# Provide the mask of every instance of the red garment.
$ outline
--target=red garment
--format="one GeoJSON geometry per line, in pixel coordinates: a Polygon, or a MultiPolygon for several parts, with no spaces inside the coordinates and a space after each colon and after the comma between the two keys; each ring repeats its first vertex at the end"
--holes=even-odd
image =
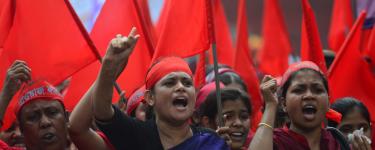
{"type": "MultiPolygon", "coordinates": [[[[297,133],[287,128],[278,128],[274,130],[273,141],[274,145],[274,149],[281,150],[310,150],[307,139],[304,136],[297,133]]],[[[321,130],[320,149],[323,150],[337,150],[341,149],[339,144],[330,132],[324,129],[321,130]]]]}
{"type": "MultiPolygon", "coordinates": [[[[209,83],[203,86],[199,91],[197,95],[197,97],[195,105],[195,109],[199,109],[200,105],[205,101],[207,97],[211,92],[216,90],[216,86],[215,82],[210,82],[212,83],[209,83]]],[[[225,86],[220,81],[220,88],[224,88],[225,86]]]]}
{"type": "Polygon", "coordinates": [[[0,141],[0,150],[25,150],[25,148],[11,147],[8,146],[8,144],[1,140],[0,141]]]}
{"type": "Polygon", "coordinates": [[[137,107],[138,107],[140,103],[144,101],[144,98],[145,86],[142,86],[142,87],[135,91],[130,97],[128,101],[126,107],[127,105],[126,110],[127,114],[129,115],[134,111],[135,111],[137,107]]]}

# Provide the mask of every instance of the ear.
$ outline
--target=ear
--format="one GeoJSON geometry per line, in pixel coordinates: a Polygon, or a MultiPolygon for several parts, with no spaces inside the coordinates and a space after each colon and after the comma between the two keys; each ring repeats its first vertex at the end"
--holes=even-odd
{"type": "Polygon", "coordinates": [[[154,106],[154,104],[155,102],[153,93],[149,90],[146,90],[144,94],[145,101],[146,101],[149,106],[154,106]]]}

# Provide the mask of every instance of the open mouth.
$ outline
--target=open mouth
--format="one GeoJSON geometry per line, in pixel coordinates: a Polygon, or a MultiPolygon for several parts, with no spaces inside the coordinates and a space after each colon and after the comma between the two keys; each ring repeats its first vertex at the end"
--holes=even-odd
{"type": "Polygon", "coordinates": [[[245,135],[243,132],[232,132],[230,135],[232,141],[242,141],[244,139],[245,135]]]}
{"type": "Polygon", "coordinates": [[[56,138],[57,138],[55,134],[51,133],[45,133],[47,134],[43,134],[41,138],[44,142],[49,143],[53,142],[56,138]]]}
{"type": "Polygon", "coordinates": [[[310,104],[303,106],[302,110],[304,118],[308,120],[313,120],[315,117],[315,113],[316,115],[317,110],[316,106],[312,105],[308,105],[310,104]]]}
{"type": "Polygon", "coordinates": [[[174,99],[172,103],[173,105],[174,106],[179,109],[185,109],[188,103],[187,98],[183,97],[176,97],[178,98],[174,99]]]}

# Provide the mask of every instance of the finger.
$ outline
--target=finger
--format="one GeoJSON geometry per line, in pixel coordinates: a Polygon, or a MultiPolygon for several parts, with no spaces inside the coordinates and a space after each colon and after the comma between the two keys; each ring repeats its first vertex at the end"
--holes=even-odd
{"type": "Polygon", "coordinates": [[[118,34],[117,33],[116,38],[122,38],[122,34],[118,34]]]}
{"type": "Polygon", "coordinates": [[[26,64],[26,62],[21,60],[15,60],[11,66],[14,66],[18,64],[26,64]]]}
{"type": "Polygon", "coordinates": [[[132,27],[132,28],[128,36],[128,37],[132,37],[132,39],[135,35],[136,36],[137,31],[136,27],[132,27]]]}
{"type": "Polygon", "coordinates": [[[220,127],[216,130],[217,134],[221,135],[224,134],[229,133],[230,130],[229,127],[220,127]]]}
{"type": "Polygon", "coordinates": [[[26,65],[28,64],[22,63],[18,63],[8,69],[8,71],[14,70],[18,68],[25,68],[30,71],[32,70],[26,65]]]}
{"type": "Polygon", "coordinates": [[[272,79],[273,78],[269,75],[265,75],[262,80],[262,83],[264,83],[272,79]]]}
{"type": "Polygon", "coordinates": [[[365,150],[365,146],[360,136],[356,134],[354,134],[354,140],[357,145],[358,149],[365,150]]]}
{"type": "Polygon", "coordinates": [[[364,146],[366,150],[371,150],[371,146],[369,142],[368,141],[366,136],[362,136],[362,140],[364,141],[364,146]]]}
{"type": "Polygon", "coordinates": [[[15,80],[19,80],[23,82],[25,82],[31,80],[31,76],[27,74],[20,72],[22,73],[18,73],[14,75],[12,79],[15,80]]]}

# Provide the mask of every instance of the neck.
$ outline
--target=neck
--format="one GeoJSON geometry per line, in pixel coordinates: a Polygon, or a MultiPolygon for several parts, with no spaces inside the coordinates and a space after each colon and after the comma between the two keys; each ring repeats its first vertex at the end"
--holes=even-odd
{"type": "Polygon", "coordinates": [[[291,130],[301,135],[303,135],[306,139],[308,143],[311,150],[315,149],[319,149],[320,147],[321,132],[321,128],[320,126],[315,128],[310,129],[312,128],[305,130],[307,129],[301,129],[297,127],[292,123],[290,127],[291,130]]]}
{"type": "Polygon", "coordinates": [[[159,135],[164,149],[169,149],[181,143],[192,136],[193,134],[188,122],[186,122],[181,125],[173,125],[165,121],[159,120],[161,119],[156,118],[156,122],[158,129],[159,135]]]}

